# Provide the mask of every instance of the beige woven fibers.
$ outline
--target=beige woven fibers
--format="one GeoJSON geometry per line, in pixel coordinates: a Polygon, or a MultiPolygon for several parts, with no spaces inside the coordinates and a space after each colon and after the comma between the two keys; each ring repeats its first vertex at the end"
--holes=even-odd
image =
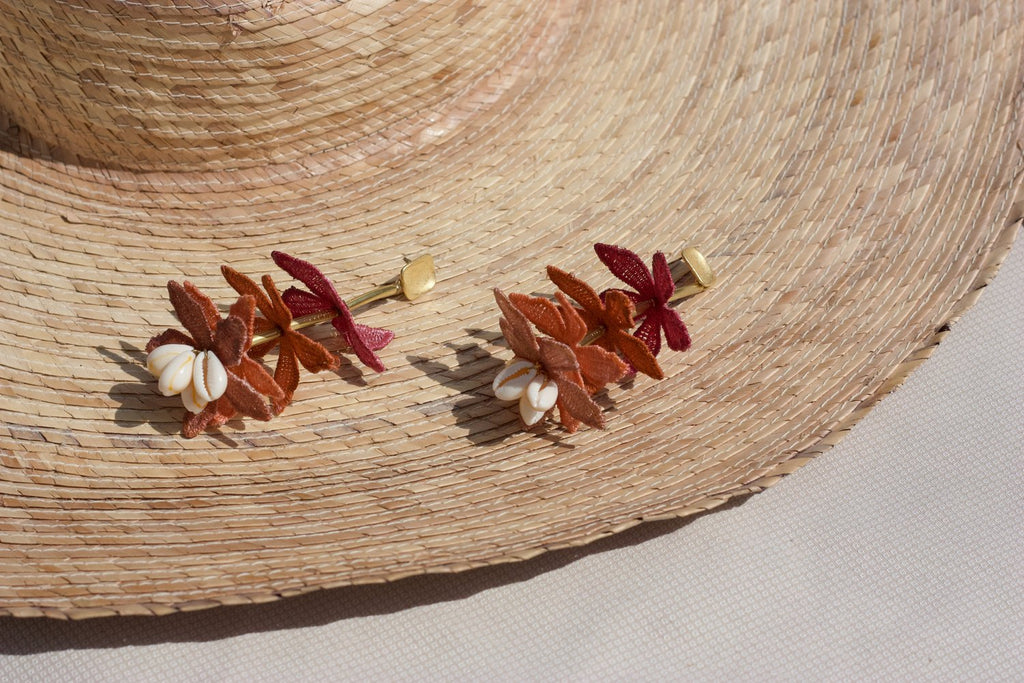
{"type": "Polygon", "coordinates": [[[691,514],[769,485],[821,452],[922,359],[992,275],[1012,241],[1020,213],[1023,5],[1005,0],[847,3],[530,0],[311,0],[270,2],[255,0],[0,0],[0,235],[0,614],[79,617],[163,612],[273,599],[321,587],[385,580],[527,558],[551,548],[583,544],[648,519],[691,514]],[[440,268],[437,289],[414,304],[391,299],[357,313],[358,321],[395,330],[381,376],[346,363],[338,373],[304,374],[293,404],[273,422],[238,421],[189,441],[180,437],[181,401],[160,396],[143,365],[146,339],[176,322],[166,294],[166,281],[189,279],[222,305],[234,300],[218,266],[291,284],[268,257],[277,248],[320,265],[346,297],[389,278],[407,257],[430,251],[440,268]],[[491,288],[550,293],[543,266],[556,263],[600,288],[615,284],[590,248],[595,241],[623,245],[644,255],[698,245],[722,278],[719,286],[680,305],[695,343],[688,353],[662,352],[665,381],[641,377],[601,394],[608,430],[522,432],[514,408],[492,399],[490,381],[511,354],[502,342],[491,288]]]}

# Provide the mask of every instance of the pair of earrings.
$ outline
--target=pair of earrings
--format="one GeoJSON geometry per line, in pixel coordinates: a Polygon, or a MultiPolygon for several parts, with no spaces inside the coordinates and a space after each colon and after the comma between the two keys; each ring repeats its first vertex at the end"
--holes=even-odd
{"type": "MultiPolygon", "coordinates": [[[[221,266],[222,275],[239,296],[223,318],[212,300],[190,283],[167,283],[173,309],[187,332],[169,328],[147,342],[147,368],[158,380],[158,390],[165,396],[180,395],[185,410],[183,433],[188,439],[242,415],[265,421],[281,413],[292,399],[298,384],[300,365],[311,373],[337,368],[341,360],[320,343],[299,331],[329,321],[339,335],[344,351],[354,353],[364,365],[380,373],[386,368],[376,354],[395,337],[391,331],[355,323],[351,311],[383,298],[400,295],[412,301],[432,289],[436,281],[432,257],[427,254],[407,263],[394,280],[345,302],[328,278],[312,264],[276,250],[271,256],[278,266],[309,289],[290,287],[282,293],[268,274],[263,276],[260,284],[228,266],[221,266]],[[272,376],[259,361],[276,348],[278,361],[272,376]]],[[[571,433],[583,424],[603,429],[605,419],[592,397],[609,383],[638,372],[660,380],[664,375],[656,359],[663,334],[670,349],[687,350],[691,338],[677,312],[667,305],[713,286],[716,278],[702,255],[691,247],[681,254],[694,282],[677,289],[664,254],[655,254],[651,271],[635,253],[619,247],[599,244],[594,247],[603,264],[634,290],[610,289],[599,294],[576,276],[550,265],[546,271],[558,290],[553,299],[493,290],[501,313],[499,325],[515,356],[498,374],[492,386],[498,400],[517,401],[524,426],[537,425],[557,407],[561,424],[571,433]]]]}

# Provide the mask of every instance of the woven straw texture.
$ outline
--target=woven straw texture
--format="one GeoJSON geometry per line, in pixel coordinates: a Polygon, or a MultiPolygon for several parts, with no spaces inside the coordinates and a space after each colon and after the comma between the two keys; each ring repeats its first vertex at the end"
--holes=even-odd
{"type": "Polygon", "coordinates": [[[692,514],[771,485],[826,448],[923,359],[984,286],[1010,246],[1021,213],[1023,4],[1003,1],[919,3],[456,1],[55,0],[26,4],[0,0],[0,406],[0,614],[65,617],[157,613],[274,599],[319,588],[466,569],[582,544],[650,519],[692,514]],[[218,272],[222,263],[253,276],[273,272],[273,248],[320,265],[346,297],[389,278],[407,257],[430,251],[440,268],[437,289],[414,304],[391,299],[356,314],[359,322],[396,330],[380,376],[345,363],[338,372],[303,376],[293,404],[273,422],[238,421],[189,441],[180,437],[181,401],[160,396],[143,365],[146,339],[176,322],[166,295],[166,280],[190,280],[221,304],[234,299],[218,272]],[[543,266],[554,263],[600,288],[616,284],[589,247],[597,241],[621,245],[645,255],[699,245],[721,278],[719,286],[680,305],[694,340],[693,350],[661,355],[666,380],[637,379],[601,394],[608,430],[522,432],[514,408],[494,401],[489,383],[511,354],[501,339],[491,289],[550,293],[543,266]]]}

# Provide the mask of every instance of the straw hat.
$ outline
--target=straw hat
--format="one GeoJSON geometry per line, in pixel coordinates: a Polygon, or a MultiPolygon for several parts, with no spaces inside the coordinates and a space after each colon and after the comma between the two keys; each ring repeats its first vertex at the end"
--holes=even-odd
{"type": "Polygon", "coordinates": [[[495,1],[81,0],[0,4],[0,231],[3,237],[0,330],[0,614],[80,617],[165,612],[273,599],[315,589],[529,558],[548,549],[583,544],[649,519],[693,514],[770,485],[822,452],[926,356],[991,276],[1011,244],[1020,214],[1023,6],[880,2],[842,8],[830,3],[495,1]],[[318,265],[346,296],[389,278],[407,256],[434,255],[438,286],[415,303],[389,300],[357,313],[358,322],[395,331],[380,375],[347,360],[338,371],[304,375],[289,408],[271,422],[235,421],[190,440],[181,435],[182,404],[160,395],[144,365],[147,339],[177,322],[167,297],[166,281],[189,280],[222,306],[234,300],[219,266],[292,284],[269,260],[275,248],[318,265]],[[494,400],[490,382],[511,355],[501,336],[492,290],[553,292],[543,268],[553,264],[599,287],[616,286],[591,249],[601,241],[643,254],[699,246],[721,278],[718,286],[680,306],[694,342],[691,350],[659,356],[666,378],[614,384],[598,396],[608,429],[524,431],[513,408],[494,400]]]}

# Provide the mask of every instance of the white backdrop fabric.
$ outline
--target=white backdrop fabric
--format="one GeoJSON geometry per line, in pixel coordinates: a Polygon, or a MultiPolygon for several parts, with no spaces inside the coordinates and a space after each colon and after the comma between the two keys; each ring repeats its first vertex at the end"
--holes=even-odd
{"type": "Polygon", "coordinates": [[[389,585],[324,591],[279,602],[155,618],[112,618],[75,623],[0,618],[0,680],[398,680],[923,679],[1024,680],[1024,246],[1018,244],[993,282],[929,360],[831,450],[773,488],[736,505],[691,520],[647,524],[584,549],[552,552],[530,561],[451,576],[417,577],[389,585]]]}

